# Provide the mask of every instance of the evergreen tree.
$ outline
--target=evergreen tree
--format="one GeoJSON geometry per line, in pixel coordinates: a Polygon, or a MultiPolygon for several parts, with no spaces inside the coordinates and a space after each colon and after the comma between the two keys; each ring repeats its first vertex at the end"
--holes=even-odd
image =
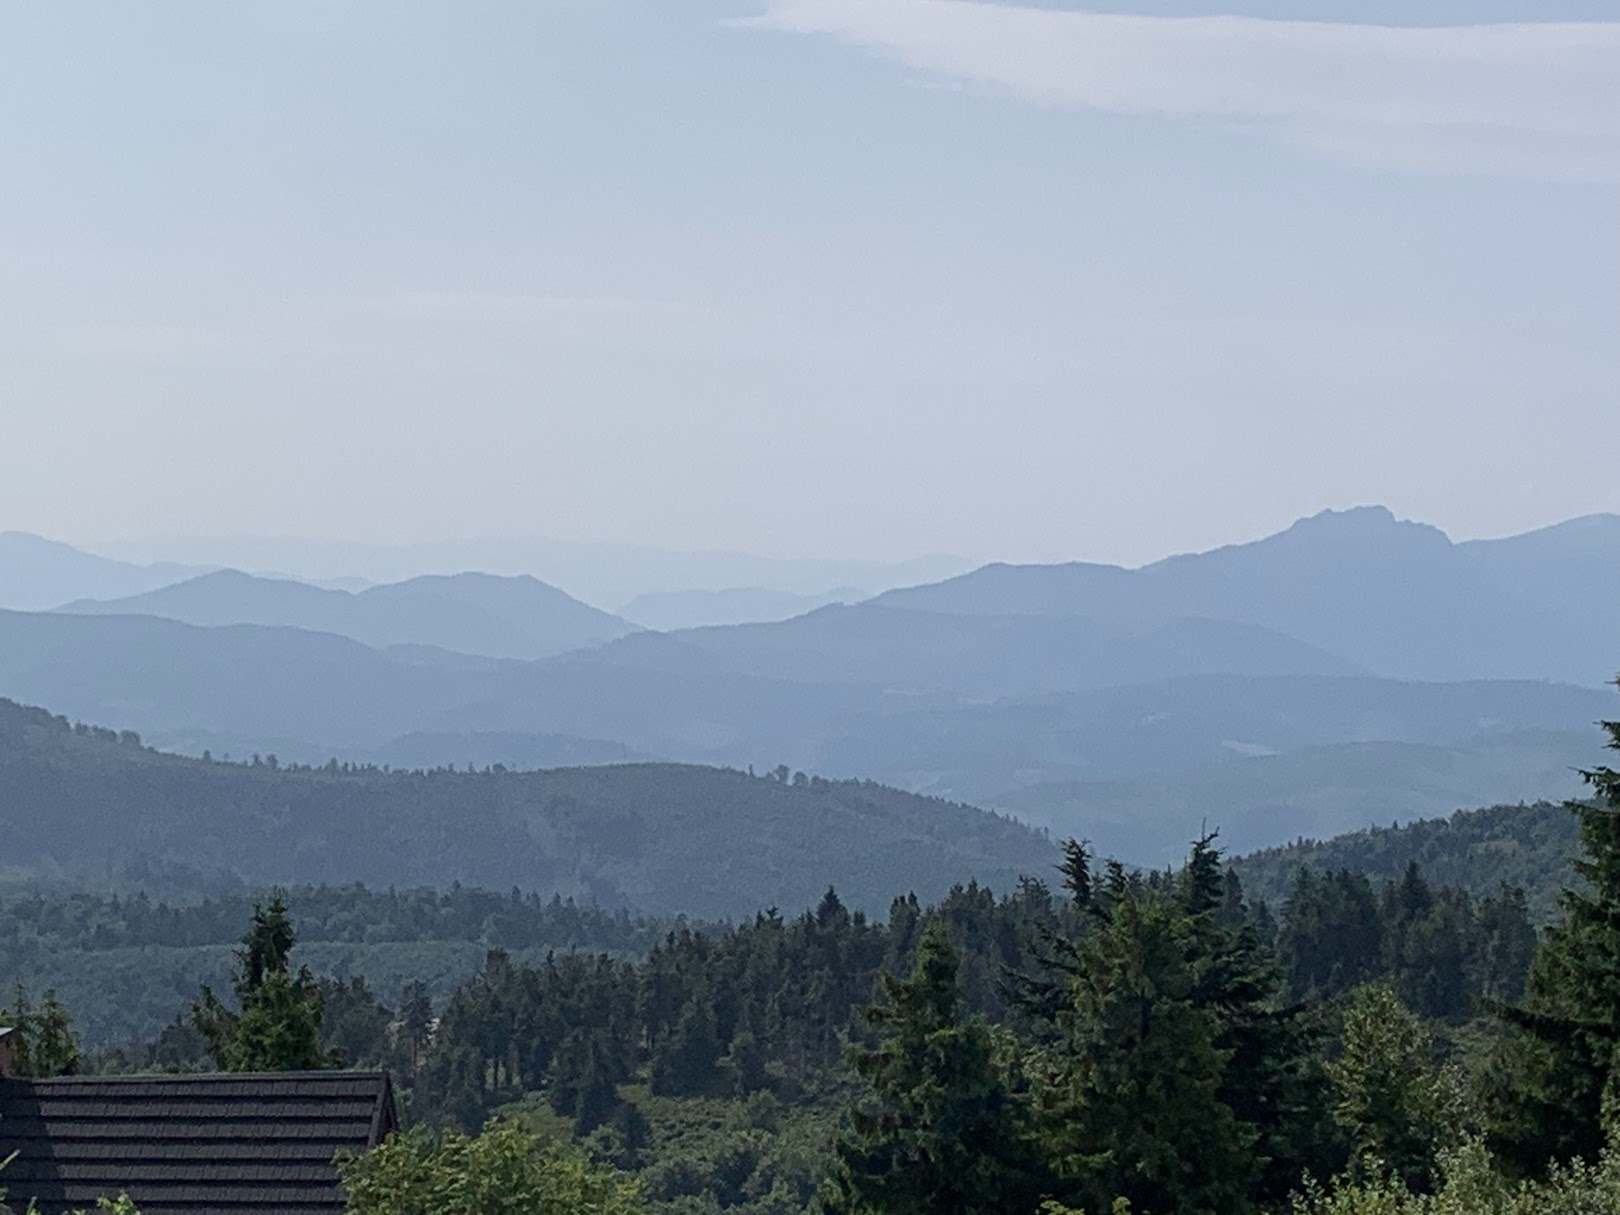
{"type": "Polygon", "coordinates": [[[406,984],[402,992],[399,1012],[401,1037],[412,1069],[420,1066],[424,1052],[429,1042],[434,1022],[432,1002],[426,984],[419,980],[413,980],[406,984]]]}
{"type": "Polygon", "coordinates": [[[620,1103],[617,1087],[626,1070],[610,1033],[603,1027],[582,1026],[571,1030],[563,1040],[552,1063],[548,1087],[550,1101],[556,1112],[573,1117],[576,1134],[587,1134],[613,1117],[620,1103]]]}
{"type": "MultiPolygon", "coordinates": [[[[1570,804],[1579,821],[1582,856],[1574,863],[1584,887],[1564,890],[1561,917],[1548,931],[1536,955],[1524,1005],[1497,1008],[1513,1030],[1504,1038],[1491,1081],[1492,1141],[1502,1155],[1521,1171],[1538,1175],[1550,1161],[1597,1160],[1605,1142],[1605,1123],[1620,1123],[1620,898],[1620,773],[1605,766],[1582,773],[1594,792],[1590,802],[1570,804]]],[[[1610,749],[1620,750],[1620,720],[1602,723],[1610,749]]]]}
{"type": "MultiPolygon", "coordinates": [[[[1221,1095],[1234,1048],[1221,1045],[1222,1027],[1212,1010],[1201,1005],[1199,958],[1183,897],[1111,878],[1104,918],[1085,935],[1062,1021],[1062,1039],[1049,1055],[1050,1069],[1043,1079],[1047,1152],[1063,1181],[1060,1198],[1085,1210],[1107,1211],[1121,1197],[1135,1210],[1161,1215],[1226,1215],[1251,1209],[1248,1196],[1258,1170],[1255,1129],[1239,1121],[1221,1095]]],[[[1203,873],[1189,878],[1193,897],[1201,897],[1203,873]]]]}
{"type": "Polygon", "coordinates": [[[685,1096],[711,1095],[719,1091],[725,1078],[718,1061],[722,1050],[718,1035],[713,1002],[707,991],[700,988],[689,998],[674,1027],[654,1048],[650,1066],[650,1086],[656,1095],[685,1096]]]}
{"type": "Polygon", "coordinates": [[[36,1009],[25,987],[20,982],[15,986],[13,1008],[0,1010],[0,1025],[12,1027],[12,1072],[18,1076],[41,1077],[65,1076],[77,1073],[82,1062],[77,1036],[73,1028],[71,1013],[59,1000],[54,989],[47,989],[36,1009]]]}
{"type": "Polygon", "coordinates": [[[320,988],[306,967],[292,973],[289,958],[297,936],[284,901],[278,894],[267,908],[255,905],[252,928],[243,937],[232,982],[238,1009],[230,1010],[206,984],[190,1011],[190,1021],[206,1040],[214,1063],[223,1070],[235,1072],[295,1071],[330,1067],[335,1061],[320,1045],[324,1003],[320,988]]]}
{"type": "Polygon", "coordinates": [[[1329,1121],[1326,1077],[1320,1068],[1318,1035],[1301,1007],[1280,1002],[1281,974],[1273,954],[1259,936],[1242,901],[1241,885],[1231,871],[1222,872],[1222,856],[1211,833],[1195,841],[1179,880],[1191,963],[1195,976],[1193,1003],[1211,1017],[1215,1026],[1214,1045],[1226,1059],[1217,1095],[1252,1140],[1252,1157],[1257,1170],[1250,1194],[1263,1205],[1283,1202],[1305,1172],[1331,1172],[1341,1159],[1329,1121]]]}
{"type": "Polygon", "coordinates": [[[832,1215],[996,1215],[1033,1210],[1038,1194],[1024,1101],[1018,1090],[1014,1070],[990,1028],[978,1019],[964,1021],[959,1012],[958,961],[942,921],[932,917],[923,929],[910,977],[885,980],[886,1002],[867,1011],[881,1038],[874,1048],[851,1052],[855,1068],[871,1087],[872,1103],[854,1112],[854,1133],[837,1144],[838,1163],[824,1206],[832,1215]]]}
{"type": "Polygon", "coordinates": [[[1062,842],[1063,860],[1058,867],[1061,874],[1061,885],[1068,891],[1074,906],[1083,910],[1088,909],[1092,903],[1093,885],[1091,870],[1091,855],[1085,842],[1069,838],[1062,842]]]}
{"type": "Polygon", "coordinates": [[[1375,1181],[1389,1176],[1417,1193],[1430,1191],[1435,1180],[1434,1168],[1448,1120],[1442,1078],[1433,1063],[1433,1043],[1425,1025],[1387,985],[1371,984],[1355,989],[1345,1009],[1340,1055],[1326,1066],[1339,1097],[1333,1114],[1352,1136],[1354,1178],[1375,1181]]]}

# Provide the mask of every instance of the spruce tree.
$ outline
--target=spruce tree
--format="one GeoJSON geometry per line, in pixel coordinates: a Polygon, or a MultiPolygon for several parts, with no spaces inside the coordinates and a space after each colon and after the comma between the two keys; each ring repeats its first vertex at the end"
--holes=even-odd
{"type": "Polygon", "coordinates": [[[1016,1069],[1004,1058],[995,1033],[981,1020],[960,1017],[957,959],[942,921],[931,917],[923,929],[910,977],[885,980],[886,1001],[866,1013],[881,1037],[874,1048],[852,1052],[853,1066],[871,1087],[871,1102],[853,1113],[854,1132],[837,1144],[838,1163],[823,1205],[829,1215],[998,1215],[1034,1211],[1039,1192],[1027,1124],[1027,1108],[1017,1088],[1016,1069]]]}
{"type": "Polygon", "coordinates": [[[43,1077],[74,1075],[81,1065],[81,1055],[70,1012],[59,1000],[53,988],[45,991],[40,1006],[35,1007],[24,985],[18,982],[14,990],[14,1006],[9,1009],[0,1009],[0,1023],[13,1028],[11,1071],[18,1076],[43,1077]]]}
{"type": "MultiPolygon", "coordinates": [[[[1550,1161],[1595,1160],[1604,1146],[1606,1126],[1620,1121],[1620,884],[1620,772],[1602,765],[1582,774],[1594,794],[1589,802],[1570,804],[1578,818],[1582,853],[1573,865],[1584,886],[1563,891],[1561,919],[1549,929],[1533,963],[1524,1004],[1496,1009],[1513,1030],[1503,1040],[1491,1081],[1492,1140],[1503,1157],[1524,1173],[1541,1174],[1550,1161]]],[[[1620,720],[1601,723],[1610,749],[1620,751],[1620,720]]]]}
{"type": "Polygon", "coordinates": [[[192,1025],[204,1036],[217,1067],[229,1072],[265,1072],[307,1070],[331,1067],[334,1061],[319,1045],[324,1003],[318,984],[306,967],[292,972],[289,958],[297,936],[284,901],[278,894],[267,908],[255,905],[253,923],[236,952],[237,964],[232,982],[238,1009],[229,1009],[206,984],[189,1012],[192,1025]]]}
{"type": "Polygon", "coordinates": [[[1385,984],[1368,984],[1353,991],[1345,1008],[1340,1054],[1326,1065],[1338,1095],[1334,1115],[1352,1138],[1352,1176],[1359,1181],[1395,1180],[1416,1192],[1428,1192],[1436,1181],[1435,1166],[1451,1114],[1444,1099],[1446,1088],[1433,1062],[1434,1045],[1425,1023],[1385,984]]]}
{"type": "Polygon", "coordinates": [[[713,1001],[706,988],[700,986],[689,999],[671,1031],[664,1036],[653,1050],[650,1065],[650,1087],[653,1094],[671,1096],[704,1096],[717,1094],[724,1086],[726,1077],[719,1063],[722,1047],[718,1035],[713,1001]]]}
{"type": "Polygon", "coordinates": [[[1200,964],[1183,895],[1111,880],[1106,913],[1083,939],[1058,1042],[1048,1054],[1049,1069],[1042,1078],[1046,1153],[1060,1177],[1059,1198],[1084,1210],[1108,1211],[1117,1198],[1128,1200],[1132,1209],[1160,1215],[1229,1215],[1250,1210],[1248,1193],[1257,1176],[1256,1131],[1236,1117],[1222,1095],[1234,1050],[1222,1044],[1221,1020],[1202,1002],[1200,964]]]}
{"type": "Polygon", "coordinates": [[[1281,1002],[1282,976],[1273,954],[1252,924],[1233,873],[1224,870],[1213,833],[1196,840],[1179,880],[1190,964],[1195,976],[1193,1003],[1213,1019],[1215,1048],[1226,1057],[1217,1097],[1235,1116],[1245,1138],[1251,1139],[1255,1173],[1249,1192],[1262,1205],[1282,1204],[1305,1172],[1330,1173],[1342,1160],[1328,1114],[1327,1078],[1320,1068],[1317,1035],[1302,1007],[1281,1002]]]}

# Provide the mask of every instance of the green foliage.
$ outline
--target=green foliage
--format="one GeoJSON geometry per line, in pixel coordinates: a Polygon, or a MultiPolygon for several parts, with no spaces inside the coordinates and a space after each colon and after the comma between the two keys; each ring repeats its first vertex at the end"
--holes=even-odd
{"type": "Polygon", "coordinates": [[[1392,1177],[1408,1188],[1423,1193],[1433,1189],[1437,1153],[1460,1134],[1461,1111],[1453,1097],[1460,1086],[1434,1064],[1435,1044],[1424,1022],[1386,985],[1366,985],[1353,991],[1344,1010],[1339,1055],[1325,1065],[1336,1090],[1335,1118],[1351,1133],[1354,1177],[1364,1178],[1392,1177]]]}
{"type": "Polygon", "coordinates": [[[297,936],[283,899],[278,894],[267,907],[255,907],[252,925],[236,954],[238,965],[232,983],[238,1006],[233,1012],[205,985],[190,1011],[190,1022],[205,1039],[214,1062],[222,1070],[234,1072],[265,1072],[307,1070],[333,1066],[333,1057],[319,1045],[324,1006],[321,989],[306,967],[293,974],[289,958],[297,936]]]}
{"type": "Polygon", "coordinates": [[[1570,863],[1579,848],[1577,823],[1562,805],[1550,801],[1458,811],[1445,818],[1424,819],[1402,826],[1369,828],[1322,841],[1301,841],[1288,846],[1257,851],[1234,862],[1251,897],[1278,904],[1287,897],[1301,867],[1322,875],[1342,870],[1364,875],[1371,884],[1398,881],[1412,862],[1419,863],[1430,881],[1463,890],[1478,899],[1492,894],[1505,885],[1525,890],[1532,923],[1545,925],[1558,915],[1561,891],[1570,881],[1570,863]]]}
{"type": "MultiPolygon", "coordinates": [[[[401,984],[392,1008],[364,978],[322,979],[319,1049],[357,1065],[393,1068],[408,1118],[474,1133],[492,1112],[517,1104],[528,1124],[579,1140],[598,1162],[639,1173],[657,1215],[800,1213],[839,1158],[831,1147],[843,1115],[845,1145],[879,1151],[886,1133],[928,1142],[928,1128],[983,1119],[979,1139],[1002,1138],[990,1179],[953,1168],[993,1206],[1000,1185],[1032,1212],[1042,1196],[1095,1212],[1126,1196],[1142,1211],[1177,1211],[1163,1195],[1191,1183],[1195,1201],[1275,1208],[1304,1173],[1331,1176],[1346,1160],[1323,1069],[1317,1017],[1288,1003],[1268,943],[1277,930],[1206,839],[1178,874],[1135,874],[1113,863],[1095,880],[1072,850],[1064,879],[1093,893],[1083,905],[1030,878],[1002,898],[971,882],[929,910],[911,896],[894,900],[888,924],[870,920],[829,890],[814,910],[788,920],[771,911],[729,929],[668,928],[641,961],[570,951],[527,960],[494,948],[475,975],[437,1002],[425,983],[401,984]],[[932,995],[912,1011],[953,1001],[954,1015],[920,1037],[861,1010],[873,1001],[893,1012],[894,975],[912,975],[933,973],[932,995]],[[888,1060],[864,1079],[850,1072],[851,1057],[888,1060]],[[938,973],[942,937],[954,964],[952,984],[938,973]],[[930,1069],[948,1065],[945,1083],[929,1088],[930,1069]]],[[[147,1048],[100,1060],[104,1066],[207,1067],[207,1040],[178,1023],[147,1048]]],[[[398,914],[393,895],[324,903],[315,931],[359,935],[366,906],[398,914]]],[[[528,899],[455,892],[436,905],[448,917],[466,905],[532,914],[528,899]]],[[[1426,955],[1409,950],[1390,954],[1396,967],[1426,955]]],[[[1443,888],[1428,891],[1435,904],[1453,897],[1443,888]]]]}
{"type": "Polygon", "coordinates": [[[712,997],[706,990],[699,989],[687,1000],[675,1024],[653,1048],[650,1063],[650,1083],[653,1092],[658,1095],[695,1096],[711,1095],[728,1086],[727,1077],[720,1063],[721,1048],[712,997]]]}
{"type": "MultiPolygon", "coordinates": [[[[72,1008],[86,1047],[95,1049],[154,1037],[174,1016],[177,992],[193,993],[204,983],[218,990],[230,982],[234,948],[253,912],[255,898],[232,894],[173,904],[139,895],[37,891],[0,900],[0,975],[13,976],[36,988],[54,987],[72,1008]]],[[[549,896],[462,888],[371,891],[352,884],[344,887],[297,887],[285,892],[290,905],[297,907],[299,954],[315,973],[365,979],[374,991],[393,993],[418,980],[430,1001],[441,1002],[459,985],[477,974],[490,948],[501,948],[518,961],[538,963],[552,950],[584,950],[640,958],[667,935],[671,924],[549,896]]]]}
{"type": "Polygon", "coordinates": [[[1403,1000],[1424,1016],[1458,1023],[1477,1013],[1480,999],[1513,999],[1519,996],[1536,940],[1522,890],[1507,886],[1478,901],[1462,890],[1433,886],[1415,861],[1409,863],[1400,878],[1376,890],[1365,874],[1342,869],[1321,873],[1302,867],[1296,873],[1275,943],[1291,997],[1301,1000],[1328,999],[1374,979],[1392,985],[1403,1000]]]}
{"type": "MultiPolygon", "coordinates": [[[[1501,1043],[1492,1080],[1493,1142],[1509,1161],[1526,1174],[1540,1173],[1548,1161],[1595,1160],[1604,1146],[1606,1128],[1620,1124],[1620,923],[1620,774],[1601,766],[1583,774],[1596,793],[1595,802],[1570,806],[1579,824],[1582,853],[1575,866],[1584,885],[1564,892],[1561,919],[1549,929],[1533,964],[1525,1004],[1500,1009],[1511,1030],[1501,1043]]],[[[1620,750],[1620,721],[1602,723],[1611,749],[1620,750]]]]}
{"type": "Polygon", "coordinates": [[[1545,1182],[1511,1182],[1498,1173],[1483,1142],[1473,1138],[1440,1155],[1439,1166],[1443,1181],[1435,1193],[1414,1193],[1397,1179],[1388,1176],[1364,1182],[1342,1182],[1329,1188],[1309,1183],[1293,1205],[1293,1215],[1620,1215],[1620,1155],[1610,1148],[1593,1164],[1580,1162],[1554,1167],[1545,1182]]]}
{"type": "Polygon", "coordinates": [[[583,1153],[548,1144],[516,1123],[501,1121],[472,1137],[454,1129],[436,1134],[422,1127],[407,1131],[364,1154],[340,1156],[339,1164],[349,1215],[528,1215],[639,1215],[644,1209],[637,1186],[589,1163],[583,1153]]]}
{"type": "Polygon", "coordinates": [[[1030,1209],[1040,1192],[1029,1108],[1011,1051],[981,1019],[964,1021],[959,1012],[958,963],[942,920],[933,918],[924,926],[910,978],[885,981],[886,1000],[867,1014],[881,1035],[877,1045],[853,1053],[854,1069],[871,1086],[871,1101],[853,1111],[854,1132],[837,1144],[839,1163],[824,1206],[835,1215],[990,1215],[1030,1209]]]}
{"type": "Polygon", "coordinates": [[[0,1008],[0,1026],[11,1027],[12,1073],[19,1076],[44,1077],[71,1075],[79,1071],[82,1059],[71,1013],[59,999],[54,989],[46,989],[39,1007],[34,1006],[25,986],[19,982],[15,985],[13,1005],[9,1008],[0,1008]]]}
{"type": "MultiPolygon", "coordinates": [[[[713,1215],[798,1215],[810,1209],[831,1160],[843,1102],[853,1097],[845,1085],[806,1095],[792,1105],[766,1091],[742,1099],[656,1097],[642,1085],[629,1085],[623,1090],[626,1100],[614,1117],[582,1141],[598,1161],[636,1172],[653,1215],[713,1215]]],[[[545,1118],[526,1102],[519,1115],[542,1126],[545,1118]]]]}
{"type": "Polygon", "coordinates": [[[1256,1129],[1240,1121],[1221,1095],[1233,1050],[1221,1042],[1221,1022],[1200,991],[1200,955],[1192,917],[1174,891],[1126,887],[1112,895],[1107,909],[1082,943],[1067,1005],[1060,1018],[1061,1038],[1047,1053],[1045,1092],[1048,1149],[1064,1184],[1058,1198],[1086,1209],[1106,1210],[1116,1197],[1126,1197],[1135,1208],[1167,1215],[1244,1211],[1247,1193],[1257,1178],[1256,1129]]]}

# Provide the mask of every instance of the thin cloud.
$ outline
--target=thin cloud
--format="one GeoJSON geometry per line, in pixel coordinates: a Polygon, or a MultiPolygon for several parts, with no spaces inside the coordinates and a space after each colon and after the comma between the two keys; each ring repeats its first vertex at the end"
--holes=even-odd
{"type": "Polygon", "coordinates": [[[1269,132],[1329,156],[1361,165],[1433,172],[1478,172],[1561,179],[1620,179],[1620,22],[1521,23],[1442,27],[1399,27],[1232,17],[1159,17],[1034,9],[973,0],[768,0],[764,13],[739,23],[760,30],[831,37],[922,71],[1012,94],[1033,103],[1122,114],[1214,120],[1269,132]]]}

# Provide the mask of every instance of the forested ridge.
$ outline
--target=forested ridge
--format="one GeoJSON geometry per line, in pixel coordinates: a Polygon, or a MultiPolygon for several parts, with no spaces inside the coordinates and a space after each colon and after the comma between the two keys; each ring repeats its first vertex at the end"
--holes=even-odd
{"type": "Polygon", "coordinates": [[[1523,888],[1535,923],[1547,924],[1557,913],[1561,891],[1572,881],[1570,863],[1579,848],[1578,821],[1565,804],[1540,802],[1457,811],[1448,817],[1367,829],[1324,840],[1301,840],[1287,846],[1258,850],[1234,862],[1252,896],[1274,901],[1285,897],[1301,866],[1321,873],[1345,868],[1377,881],[1396,879],[1412,863],[1418,864],[1431,879],[1481,895],[1507,884],[1523,888]]]}
{"type": "Polygon", "coordinates": [[[1049,862],[1054,846],[1044,836],[1005,816],[864,781],[830,781],[780,766],[765,774],[678,764],[635,764],[518,772],[494,765],[478,770],[394,770],[332,761],[318,767],[281,764],[272,754],[233,763],[168,755],[143,746],[138,736],[70,722],[45,712],[0,700],[0,823],[9,844],[0,868],[0,887],[111,884],[133,889],[215,891],[276,884],[364,882],[375,887],[468,885],[555,891],[601,905],[657,915],[742,916],[773,903],[795,910],[812,904],[830,882],[854,905],[880,912],[898,886],[935,898],[968,876],[1002,885],[1049,862]]]}

